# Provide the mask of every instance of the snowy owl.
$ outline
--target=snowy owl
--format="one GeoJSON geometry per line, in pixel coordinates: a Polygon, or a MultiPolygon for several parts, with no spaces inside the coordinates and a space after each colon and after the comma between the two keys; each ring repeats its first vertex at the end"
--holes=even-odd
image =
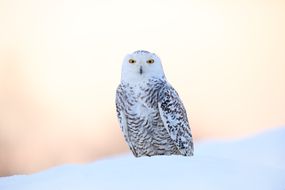
{"type": "Polygon", "coordinates": [[[193,156],[193,145],[192,136],[187,117],[186,111],[176,91],[167,81],[165,77],[160,58],[153,53],[144,50],[140,50],[126,56],[122,65],[121,82],[116,91],[116,110],[120,125],[126,141],[135,157],[162,155],[174,155],[193,156]]]}

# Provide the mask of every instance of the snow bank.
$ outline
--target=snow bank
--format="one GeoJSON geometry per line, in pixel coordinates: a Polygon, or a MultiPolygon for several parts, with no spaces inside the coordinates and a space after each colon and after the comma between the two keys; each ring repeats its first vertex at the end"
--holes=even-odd
{"type": "Polygon", "coordinates": [[[285,128],[281,128],[267,132],[257,136],[233,142],[223,142],[211,141],[202,143],[195,146],[195,157],[169,156],[135,158],[131,155],[120,156],[99,161],[91,164],[79,165],[68,165],[62,166],[31,175],[23,175],[0,178],[0,190],[92,190],[126,190],[155,189],[172,190],[176,189],[211,190],[285,190],[285,128]]]}

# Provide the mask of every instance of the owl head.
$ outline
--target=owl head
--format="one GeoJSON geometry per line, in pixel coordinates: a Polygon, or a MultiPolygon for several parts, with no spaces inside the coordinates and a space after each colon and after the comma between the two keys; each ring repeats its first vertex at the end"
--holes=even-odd
{"type": "Polygon", "coordinates": [[[139,50],[125,56],[122,67],[122,71],[121,80],[127,82],[138,82],[150,79],[151,78],[156,78],[160,79],[165,77],[162,65],[159,57],[153,53],[143,50],[139,50]]]}

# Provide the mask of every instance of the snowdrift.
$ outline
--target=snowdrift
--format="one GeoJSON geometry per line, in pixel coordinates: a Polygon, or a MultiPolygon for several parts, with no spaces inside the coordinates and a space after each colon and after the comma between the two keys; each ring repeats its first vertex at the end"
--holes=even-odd
{"type": "Polygon", "coordinates": [[[195,190],[279,190],[285,190],[285,128],[279,128],[274,130],[268,131],[253,137],[230,142],[220,141],[208,141],[195,145],[195,157],[169,156],[135,158],[131,155],[126,155],[105,159],[90,164],[80,165],[64,165],[31,175],[22,175],[0,178],[0,190],[116,190],[126,190],[155,189],[172,190],[176,189],[195,190]]]}

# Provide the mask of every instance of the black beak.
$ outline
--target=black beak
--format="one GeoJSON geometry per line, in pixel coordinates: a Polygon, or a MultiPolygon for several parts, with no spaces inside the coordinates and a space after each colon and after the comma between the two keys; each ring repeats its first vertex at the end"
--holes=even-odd
{"type": "Polygon", "coordinates": [[[140,70],[139,71],[141,75],[143,72],[142,66],[140,66],[140,70]]]}

